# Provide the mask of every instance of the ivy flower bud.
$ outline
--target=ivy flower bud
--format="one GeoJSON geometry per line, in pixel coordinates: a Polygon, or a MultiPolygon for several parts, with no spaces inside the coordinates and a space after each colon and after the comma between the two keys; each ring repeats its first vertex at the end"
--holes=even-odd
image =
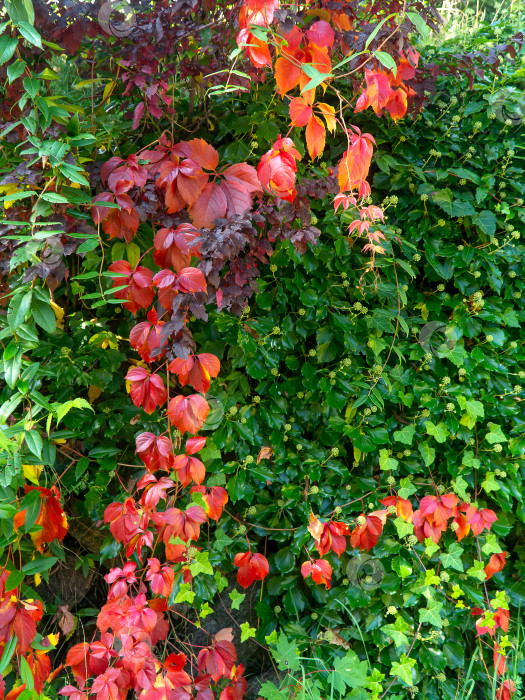
{"type": "Polygon", "coordinates": [[[387,608],[387,615],[396,615],[397,613],[397,608],[394,606],[392,605],[387,608]]]}
{"type": "Polygon", "coordinates": [[[356,519],[356,523],[358,526],[362,526],[366,524],[366,518],[363,514],[356,519]]]}

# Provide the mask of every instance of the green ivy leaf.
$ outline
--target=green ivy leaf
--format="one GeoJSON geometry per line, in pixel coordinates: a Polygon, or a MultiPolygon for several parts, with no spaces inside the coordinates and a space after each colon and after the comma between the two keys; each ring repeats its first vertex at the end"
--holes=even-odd
{"type": "Polygon", "coordinates": [[[422,456],[426,466],[430,466],[434,462],[435,458],[435,449],[429,446],[428,442],[425,441],[420,443],[418,447],[419,451],[422,456]]]}
{"type": "Polygon", "coordinates": [[[390,456],[389,450],[385,449],[381,449],[379,453],[379,464],[381,469],[386,471],[391,470],[396,470],[398,463],[398,461],[390,456]]]}
{"type": "Polygon", "coordinates": [[[413,670],[416,664],[415,659],[410,658],[405,654],[403,654],[399,662],[396,661],[392,663],[390,675],[399,677],[406,685],[411,686],[413,685],[413,670]]]}
{"type": "Polygon", "coordinates": [[[381,628],[381,629],[387,636],[391,638],[394,643],[396,648],[408,644],[409,638],[406,633],[409,632],[409,625],[400,617],[398,617],[394,624],[386,625],[381,628]]]}
{"type": "Polygon", "coordinates": [[[250,638],[255,637],[257,631],[256,628],[251,627],[249,623],[245,622],[240,625],[241,633],[241,643],[246,641],[250,638]]]}
{"type": "Polygon", "coordinates": [[[301,662],[298,656],[297,644],[293,641],[289,641],[284,633],[281,631],[274,654],[279,670],[292,672],[299,670],[301,666],[301,662]]]}
{"type": "Polygon", "coordinates": [[[412,445],[413,439],[415,432],[415,426],[405,426],[402,430],[394,432],[394,439],[397,441],[409,446],[412,445]]]}
{"type": "Polygon", "coordinates": [[[445,424],[441,422],[436,425],[430,421],[426,421],[425,424],[426,432],[430,435],[435,438],[438,443],[442,443],[446,441],[447,437],[451,434],[449,430],[445,424]]]}
{"type": "Polygon", "coordinates": [[[465,551],[463,549],[456,541],[449,546],[448,550],[441,553],[439,557],[445,569],[451,568],[461,572],[464,572],[464,566],[461,557],[465,551]]]}
{"type": "Polygon", "coordinates": [[[466,574],[481,581],[485,581],[486,575],[484,570],[485,566],[483,562],[478,560],[474,561],[473,566],[469,568],[466,572],[466,574]]]}
{"type": "Polygon", "coordinates": [[[395,526],[399,537],[402,538],[411,534],[413,534],[414,528],[412,523],[406,522],[400,517],[397,517],[394,521],[395,526]]]}
{"type": "Polygon", "coordinates": [[[499,544],[497,540],[497,536],[491,533],[487,534],[485,543],[481,548],[483,553],[488,556],[492,554],[497,554],[503,551],[499,544]]]}
{"type": "Polygon", "coordinates": [[[440,613],[443,607],[443,603],[442,603],[431,597],[429,597],[427,605],[427,609],[419,609],[419,618],[421,623],[428,623],[435,627],[442,628],[442,620],[440,613]]]}
{"type": "Polygon", "coordinates": [[[228,593],[231,601],[231,609],[239,610],[241,605],[247,595],[241,593],[235,589],[234,589],[228,593]]]}

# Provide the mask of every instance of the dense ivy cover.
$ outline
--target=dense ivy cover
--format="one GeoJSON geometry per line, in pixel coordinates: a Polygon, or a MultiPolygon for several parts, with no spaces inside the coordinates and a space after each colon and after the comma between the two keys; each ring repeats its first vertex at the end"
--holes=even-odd
{"type": "Polygon", "coordinates": [[[511,20],[477,30],[458,50],[457,41],[418,46],[418,59],[407,42],[439,26],[435,8],[414,2],[407,17],[397,3],[320,3],[296,12],[263,2],[285,31],[309,26],[305,51],[271,33],[269,16],[245,19],[258,2],[247,2],[240,15],[232,3],[163,3],[133,16],[133,33],[106,39],[89,8],[49,15],[42,4],[10,1],[0,44],[6,108],[2,110],[4,146],[0,184],[6,220],[0,241],[3,365],[0,497],[2,540],[0,667],[9,699],[61,694],[81,700],[89,694],[118,700],[133,688],[141,698],[237,700],[247,693],[242,664],[255,675],[272,654],[277,669],[249,689],[248,697],[435,698],[520,698],[523,663],[520,614],[525,601],[523,539],[525,466],[523,308],[524,131],[521,99],[523,37],[511,20]],[[350,138],[331,126],[349,109],[365,151],[375,141],[369,185],[358,182],[363,215],[346,196],[341,161],[349,163],[350,138]],[[103,594],[93,585],[84,608],[46,585],[69,551],[86,577],[95,568],[111,586],[103,594]],[[374,49],[374,74],[353,75],[363,67],[356,57],[322,104],[307,94],[327,88],[316,62],[346,51],[351,36],[357,50],[374,49]],[[173,254],[164,233],[190,221],[201,230],[202,242],[173,254]],[[227,628],[198,639],[194,631],[224,604],[235,632],[236,653],[227,628]],[[291,96],[280,63],[294,51],[288,67],[311,61],[307,78],[291,96]],[[195,189],[175,184],[178,158],[186,160],[195,189]],[[179,454],[173,462],[150,444],[161,433],[179,454]],[[136,584],[130,617],[118,618],[115,607],[136,584]],[[154,287],[169,319],[162,332],[153,305],[154,287]],[[182,525],[164,514],[177,503],[185,509],[182,525]],[[267,170],[277,157],[283,170],[278,186],[267,170]],[[126,641],[116,618],[138,625],[126,641]],[[195,351],[199,360],[195,375],[182,361],[195,351]],[[404,59],[406,86],[390,71],[404,59]],[[56,40],[79,57],[68,63],[56,40]],[[261,77],[279,51],[274,76],[261,77]],[[362,221],[376,222],[379,236],[374,238],[362,221]],[[156,325],[149,345],[138,335],[156,325]],[[401,38],[415,65],[403,58],[401,38]]]}

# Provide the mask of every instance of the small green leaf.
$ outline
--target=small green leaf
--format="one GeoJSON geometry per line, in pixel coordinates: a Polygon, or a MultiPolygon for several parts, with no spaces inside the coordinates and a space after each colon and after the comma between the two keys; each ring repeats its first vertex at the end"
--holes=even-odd
{"type": "Polygon", "coordinates": [[[390,675],[399,677],[406,685],[411,686],[413,685],[413,670],[416,664],[415,659],[410,658],[405,654],[403,654],[399,662],[393,662],[390,671],[390,675]]]}
{"type": "Polygon", "coordinates": [[[481,581],[485,581],[486,575],[484,569],[485,567],[483,562],[475,560],[473,566],[469,568],[466,572],[466,574],[481,581]]]}
{"type": "Polygon", "coordinates": [[[430,466],[434,462],[435,458],[435,449],[429,446],[428,442],[421,442],[418,447],[419,451],[422,456],[426,466],[430,466]]]}
{"type": "Polygon", "coordinates": [[[228,593],[231,601],[231,609],[239,610],[241,605],[247,595],[241,593],[235,589],[234,589],[228,593]]]}
{"type": "Polygon", "coordinates": [[[412,445],[413,439],[415,432],[415,426],[405,426],[402,430],[394,432],[394,439],[399,442],[406,445],[412,445]]]}
{"type": "Polygon", "coordinates": [[[419,618],[421,623],[429,623],[435,627],[442,628],[443,621],[440,614],[439,614],[443,607],[443,603],[442,603],[431,597],[430,597],[427,604],[427,609],[419,609],[419,618]]]}
{"type": "Polygon", "coordinates": [[[451,568],[461,572],[465,571],[461,557],[464,552],[463,548],[456,542],[453,542],[448,548],[448,550],[440,554],[440,559],[445,569],[451,568]]]}
{"type": "Polygon", "coordinates": [[[413,534],[414,529],[412,523],[406,522],[400,517],[397,517],[394,521],[395,526],[399,537],[402,538],[411,534],[413,534]]]}
{"type": "Polygon", "coordinates": [[[255,637],[257,631],[256,628],[251,627],[249,623],[245,622],[240,625],[241,633],[241,644],[251,638],[255,637]]]}
{"type": "Polygon", "coordinates": [[[414,25],[419,33],[425,41],[428,39],[430,30],[425,21],[419,14],[415,12],[410,11],[406,12],[407,16],[414,25]]]}
{"type": "Polygon", "coordinates": [[[430,421],[425,422],[425,427],[428,434],[435,438],[438,443],[444,443],[450,434],[450,432],[445,424],[441,422],[436,425],[430,421]]]}
{"type": "Polygon", "coordinates": [[[38,459],[42,459],[42,453],[43,443],[42,438],[40,434],[37,429],[33,429],[24,433],[26,443],[29,449],[38,459]]]}

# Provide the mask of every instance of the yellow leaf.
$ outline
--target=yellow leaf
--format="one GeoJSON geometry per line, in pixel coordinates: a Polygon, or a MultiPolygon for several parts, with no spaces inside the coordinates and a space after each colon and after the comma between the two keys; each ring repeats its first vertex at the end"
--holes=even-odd
{"type": "Polygon", "coordinates": [[[353,449],[354,453],[354,461],[358,462],[359,464],[361,457],[361,452],[355,445],[353,449]]]}
{"type": "Polygon", "coordinates": [[[34,576],[34,578],[35,586],[39,586],[41,583],[42,579],[41,574],[37,573],[34,576]]]}
{"type": "Polygon", "coordinates": [[[330,132],[334,132],[336,128],[335,108],[327,103],[319,103],[318,106],[325,120],[327,127],[330,132]]]}
{"type": "Polygon", "coordinates": [[[113,80],[107,84],[104,89],[102,102],[106,101],[111,95],[116,86],[117,82],[116,80],[113,80]]]}
{"type": "Polygon", "coordinates": [[[328,10],[320,9],[309,9],[303,14],[306,16],[315,16],[324,21],[329,22],[331,21],[331,15],[328,10]]]}
{"type": "Polygon", "coordinates": [[[39,477],[43,469],[43,465],[23,464],[22,466],[24,477],[37,486],[39,483],[39,477]]]}
{"type": "Polygon", "coordinates": [[[64,317],[64,310],[57,304],[51,300],[50,305],[56,317],[57,325],[58,328],[63,329],[64,327],[63,319],[64,317]]]}
{"type": "Polygon", "coordinates": [[[64,444],[66,443],[66,439],[56,439],[52,441],[57,444],[64,444]]]}
{"type": "Polygon", "coordinates": [[[102,390],[98,387],[94,385],[90,385],[88,391],[88,396],[90,403],[91,403],[95,400],[101,396],[102,390]]]}
{"type": "Polygon", "coordinates": [[[48,638],[52,645],[56,647],[57,643],[58,645],[59,637],[60,637],[59,633],[54,633],[56,634],[51,634],[47,635],[47,640],[48,638]]]}

